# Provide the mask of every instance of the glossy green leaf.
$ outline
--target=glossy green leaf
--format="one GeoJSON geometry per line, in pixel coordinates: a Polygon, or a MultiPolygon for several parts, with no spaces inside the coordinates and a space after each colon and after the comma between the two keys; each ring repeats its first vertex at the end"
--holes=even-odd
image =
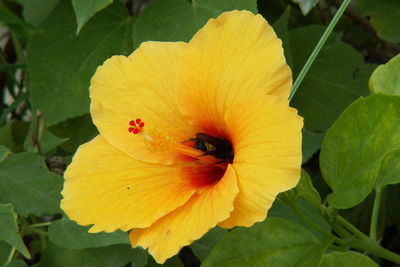
{"type": "Polygon", "coordinates": [[[289,18],[291,13],[291,9],[289,5],[283,13],[272,25],[273,28],[277,35],[282,41],[282,46],[284,50],[284,53],[286,61],[289,66],[292,66],[292,59],[291,50],[289,42],[289,33],[288,28],[289,18]]]}
{"type": "Polygon", "coordinates": [[[74,23],[75,19],[73,10],[69,1],[62,0],[45,21],[38,29],[28,47],[28,64],[31,76],[32,100],[33,110],[39,109],[44,113],[46,125],[50,126],[70,118],[89,112],[89,99],[88,95],[89,82],[97,67],[114,54],[129,54],[133,51],[131,37],[132,19],[127,13],[126,9],[119,1],[97,14],[87,24],[78,36],[75,35],[74,23]]]}
{"type": "Polygon", "coordinates": [[[192,244],[191,243],[190,247],[195,255],[202,261],[206,258],[213,248],[217,242],[221,239],[228,233],[227,230],[217,227],[215,227],[204,235],[202,238],[196,241],[192,244]]]}
{"type": "Polygon", "coordinates": [[[326,200],[334,207],[343,209],[352,207],[362,202],[375,186],[377,181],[381,163],[387,153],[391,151],[400,149],[400,96],[376,94],[365,98],[361,98],[356,101],[347,108],[326,134],[322,145],[320,157],[320,166],[325,180],[333,190],[326,200]]]}
{"type": "Polygon", "coordinates": [[[40,140],[40,144],[41,152],[45,154],[51,151],[60,145],[68,141],[68,138],[60,138],[51,133],[50,131],[46,130],[45,130],[40,140]]]}
{"type": "Polygon", "coordinates": [[[0,266],[7,261],[12,248],[12,246],[6,242],[4,241],[0,241],[0,266]]]}
{"type": "Polygon", "coordinates": [[[77,24],[77,33],[78,35],[80,31],[87,21],[91,18],[97,13],[109,5],[114,1],[112,0],[72,0],[72,4],[75,12],[77,24]]]}
{"type": "Polygon", "coordinates": [[[48,231],[49,239],[55,244],[63,248],[78,249],[92,248],[99,247],[103,247],[116,244],[130,244],[127,232],[120,231],[112,233],[88,233],[89,227],[80,226],[71,220],[64,218],[51,224],[48,231]]]}
{"type": "Polygon", "coordinates": [[[27,22],[35,26],[37,26],[45,20],[45,19],[51,12],[60,0],[41,0],[39,1],[35,0],[15,0],[23,6],[23,16],[27,22]]]}
{"type": "Polygon", "coordinates": [[[358,253],[353,251],[349,251],[347,252],[334,252],[327,254],[323,255],[322,260],[320,266],[323,267],[338,267],[336,266],[345,267],[354,267],[358,266],[367,267],[378,267],[379,265],[370,258],[360,253],[358,253]]]}
{"type": "Polygon", "coordinates": [[[12,154],[12,153],[8,148],[3,145],[0,145],[0,162],[4,160],[6,158],[12,154]]]}
{"type": "Polygon", "coordinates": [[[308,14],[312,9],[315,5],[316,6],[319,0],[291,0],[294,2],[298,4],[302,13],[304,16],[308,14]]]}
{"type": "Polygon", "coordinates": [[[399,19],[400,15],[400,1],[396,0],[356,0],[357,8],[360,12],[371,17],[371,22],[374,27],[377,31],[378,36],[390,42],[396,43],[400,42],[399,19]]]}
{"type": "Polygon", "coordinates": [[[4,240],[9,244],[13,246],[25,256],[25,257],[30,258],[30,254],[23,241],[18,231],[17,214],[15,213],[11,204],[0,204],[0,240],[4,240]]]}
{"type": "Polygon", "coordinates": [[[300,225],[286,219],[274,218],[269,218],[263,222],[258,223],[250,228],[238,228],[231,231],[217,244],[204,262],[202,266],[266,266],[317,266],[320,260],[322,255],[329,243],[322,243],[309,231],[300,225]]]}
{"type": "Polygon", "coordinates": [[[306,162],[320,149],[324,135],[321,133],[315,133],[303,128],[302,135],[302,163],[306,162]]]}
{"type": "Polygon", "coordinates": [[[391,59],[387,64],[381,65],[375,70],[370,78],[369,83],[369,87],[372,93],[383,93],[387,94],[400,95],[400,54],[395,57],[391,59]]]}
{"type": "Polygon", "coordinates": [[[60,247],[50,242],[49,242],[46,250],[45,250],[40,262],[39,267],[72,267],[76,266],[95,267],[123,267],[130,262],[132,262],[132,266],[141,267],[145,265],[147,261],[147,253],[141,249],[132,249],[130,245],[115,245],[106,247],[86,249],[77,250],[75,249],[68,249],[60,247]]]}
{"type": "Polygon", "coordinates": [[[0,163],[0,202],[8,202],[12,203],[17,213],[23,216],[33,214],[38,216],[46,213],[51,214],[61,212],[59,206],[61,198],[60,192],[62,187],[62,178],[55,174],[48,171],[43,158],[37,154],[25,152],[12,155],[0,163]]]}
{"type": "MultiPolygon", "coordinates": [[[[367,86],[369,75],[372,71],[371,66],[365,65],[361,54],[349,45],[342,42],[335,42],[332,36],[323,48],[313,64],[292,101],[292,105],[299,110],[299,114],[305,118],[305,127],[310,130],[325,131],[337,118],[344,109],[357,98],[368,94],[368,88],[367,86]]],[[[325,27],[314,25],[312,26],[298,28],[290,32],[290,42],[293,60],[293,70],[295,77],[299,73],[315,45],[323,33],[325,27]]]]}
{"type": "Polygon", "coordinates": [[[208,19],[217,17],[221,12],[237,9],[241,10],[246,9],[256,13],[256,0],[202,0],[190,2],[185,0],[157,0],[148,6],[138,18],[134,25],[133,34],[134,44],[137,48],[142,42],[150,40],[155,41],[186,41],[190,40],[194,33],[204,25],[208,19]]]}

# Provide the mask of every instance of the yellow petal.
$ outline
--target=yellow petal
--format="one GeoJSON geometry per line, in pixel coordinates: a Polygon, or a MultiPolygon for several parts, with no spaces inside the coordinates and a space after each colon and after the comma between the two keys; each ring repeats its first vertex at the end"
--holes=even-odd
{"type": "Polygon", "coordinates": [[[197,125],[210,134],[218,134],[215,128],[222,124],[224,111],[242,98],[254,95],[269,94],[287,98],[291,87],[291,71],[285,60],[281,43],[272,29],[261,15],[254,15],[249,11],[237,11],[225,12],[216,19],[211,19],[192,39],[185,50],[184,55],[177,94],[178,105],[182,113],[192,121],[193,125],[197,125]]]}
{"type": "Polygon", "coordinates": [[[130,57],[116,56],[111,58],[98,68],[91,82],[90,92],[91,100],[91,114],[94,122],[102,136],[111,144],[126,154],[136,159],[155,163],[170,164],[175,162],[184,161],[187,157],[173,151],[168,150],[162,144],[175,138],[177,142],[181,142],[195,135],[195,131],[181,116],[177,110],[175,100],[176,74],[181,55],[187,44],[180,42],[145,42],[130,57]],[[150,142],[140,134],[136,135],[128,132],[129,122],[139,118],[145,123],[144,129],[148,135],[155,137],[156,142],[150,142]]]}
{"type": "Polygon", "coordinates": [[[220,226],[228,228],[236,226],[250,226],[256,222],[264,220],[277,194],[292,188],[296,185],[300,177],[301,165],[301,148],[302,140],[301,131],[303,124],[303,119],[297,115],[297,111],[288,106],[288,101],[274,96],[261,96],[257,98],[245,99],[226,114],[226,127],[228,135],[234,146],[235,154],[233,165],[238,181],[239,193],[234,203],[234,210],[231,214],[230,218],[220,224],[220,226]]]}
{"type": "Polygon", "coordinates": [[[232,168],[229,165],[225,174],[218,183],[209,187],[200,194],[195,194],[186,204],[167,215],[162,218],[149,227],[144,229],[135,229],[130,232],[130,239],[133,247],[140,246],[148,249],[158,263],[164,263],[170,257],[178,253],[182,247],[189,244],[198,239],[219,222],[227,218],[233,207],[232,203],[238,191],[236,181],[236,177],[232,168]]]}
{"type": "Polygon", "coordinates": [[[61,203],[61,207],[68,216],[79,224],[84,225],[94,224],[90,231],[95,232],[103,231],[110,232],[120,229],[127,231],[135,227],[147,227],[161,217],[187,202],[196,190],[188,174],[186,167],[158,165],[135,160],[116,149],[100,136],[96,138],[80,147],[74,157],[65,174],[65,181],[62,193],[64,198],[61,203]]]}

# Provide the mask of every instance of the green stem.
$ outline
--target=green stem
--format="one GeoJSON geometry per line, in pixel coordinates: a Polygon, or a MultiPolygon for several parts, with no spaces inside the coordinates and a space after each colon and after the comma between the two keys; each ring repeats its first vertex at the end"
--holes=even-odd
{"type": "Polygon", "coordinates": [[[38,223],[29,225],[29,227],[33,228],[42,227],[48,226],[52,224],[52,222],[41,222],[43,223],[38,223]]]}
{"type": "Polygon", "coordinates": [[[13,42],[14,47],[17,57],[19,65],[20,64],[25,64],[25,58],[23,54],[23,51],[22,46],[17,36],[14,32],[11,31],[10,33],[12,42],[13,42]]]}
{"type": "Polygon", "coordinates": [[[381,203],[382,199],[382,195],[383,189],[381,188],[376,188],[375,191],[375,197],[374,201],[372,214],[371,218],[370,229],[370,236],[371,240],[376,242],[377,240],[377,231],[379,218],[381,203]]]}
{"type": "Polygon", "coordinates": [[[16,252],[16,248],[13,246],[10,252],[9,256],[5,265],[7,265],[12,261],[14,257],[16,252]]]}
{"type": "Polygon", "coordinates": [[[367,241],[365,240],[356,239],[351,242],[350,245],[352,248],[359,249],[365,251],[366,251],[371,254],[385,259],[393,262],[397,264],[400,264],[400,255],[399,255],[384,248],[375,242],[370,240],[367,241]]]}
{"type": "Polygon", "coordinates": [[[293,85],[292,90],[289,97],[289,100],[291,100],[298,89],[303,80],[305,76],[309,70],[315,59],[331,33],[339,20],[348,6],[351,1],[352,0],[344,0],[334,16],[332,20],[327,27],[325,31],[315,47],[313,51],[297,77],[293,85]]]}
{"type": "Polygon", "coordinates": [[[306,223],[311,227],[313,228],[328,238],[335,240],[333,241],[340,244],[341,242],[342,244],[342,240],[334,236],[333,234],[326,230],[322,228],[322,227],[311,220],[306,216],[304,216],[302,212],[299,211],[295,203],[291,202],[289,204],[295,213],[306,223]]]}
{"type": "Polygon", "coordinates": [[[357,228],[354,226],[349,222],[341,216],[339,214],[336,218],[336,220],[348,230],[356,236],[362,240],[369,240],[369,237],[363,233],[357,228]]]}

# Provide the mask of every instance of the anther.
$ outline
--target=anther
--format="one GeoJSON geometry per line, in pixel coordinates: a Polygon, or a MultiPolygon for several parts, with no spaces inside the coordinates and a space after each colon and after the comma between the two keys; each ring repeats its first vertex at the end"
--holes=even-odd
{"type": "Polygon", "coordinates": [[[129,125],[133,127],[129,127],[128,130],[131,133],[136,134],[140,133],[142,129],[144,126],[144,122],[142,122],[140,118],[137,118],[137,119],[129,121],[129,125]]]}

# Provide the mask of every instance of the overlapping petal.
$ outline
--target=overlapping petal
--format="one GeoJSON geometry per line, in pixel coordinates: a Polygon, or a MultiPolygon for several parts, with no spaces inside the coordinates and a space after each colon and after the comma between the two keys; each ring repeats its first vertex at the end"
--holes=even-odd
{"type": "Polygon", "coordinates": [[[120,229],[127,231],[136,227],[147,227],[155,221],[185,203],[193,195],[196,190],[186,170],[187,166],[168,166],[143,162],[134,159],[121,152],[108,143],[100,135],[80,147],[75,155],[72,163],[68,168],[65,174],[65,181],[62,193],[64,197],[61,204],[62,208],[67,215],[81,225],[95,224],[90,231],[95,232],[103,231],[110,232],[120,229]]]}
{"type": "Polygon", "coordinates": [[[288,97],[291,86],[291,72],[285,60],[281,43],[272,29],[261,15],[255,15],[247,11],[233,11],[224,13],[216,19],[212,19],[200,30],[194,36],[185,50],[178,82],[177,93],[177,102],[181,113],[191,120],[193,125],[201,127],[203,131],[216,135],[221,134],[218,127],[223,124],[223,115],[225,110],[244,98],[253,95],[271,94],[284,98],[288,97]]]}
{"type": "Polygon", "coordinates": [[[223,176],[218,182],[209,187],[199,194],[195,194],[187,203],[166,216],[157,221],[149,227],[144,229],[135,229],[130,232],[130,239],[133,246],[140,246],[149,250],[158,263],[162,263],[168,258],[178,253],[181,248],[199,238],[221,221],[228,217],[233,208],[233,202],[238,192],[235,173],[230,165],[223,176]]]}
{"type": "Polygon", "coordinates": [[[133,158],[149,162],[167,164],[184,161],[186,157],[173,151],[165,151],[165,148],[158,149],[149,147],[149,143],[144,140],[142,135],[134,135],[128,132],[129,121],[139,118],[145,123],[145,129],[152,134],[176,139],[180,142],[194,136],[195,130],[182,118],[177,109],[175,102],[176,76],[177,70],[180,66],[180,59],[186,44],[182,42],[145,42],[129,57],[121,56],[115,56],[106,61],[103,65],[99,67],[91,81],[90,93],[91,99],[91,114],[94,122],[103,138],[112,145],[133,158]]]}
{"type": "Polygon", "coordinates": [[[301,151],[301,131],[303,124],[303,119],[297,115],[297,111],[289,106],[287,100],[273,96],[262,96],[245,99],[226,113],[225,122],[227,134],[234,145],[235,155],[233,165],[238,181],[239,193],[234,203],[234,210],[229,218],[219,225],[229,228],[236,226],[248,226],[265,219],[267,212],[278,193],[293,188],[297,183],[300,177],[302,152],[301,151]]]}

